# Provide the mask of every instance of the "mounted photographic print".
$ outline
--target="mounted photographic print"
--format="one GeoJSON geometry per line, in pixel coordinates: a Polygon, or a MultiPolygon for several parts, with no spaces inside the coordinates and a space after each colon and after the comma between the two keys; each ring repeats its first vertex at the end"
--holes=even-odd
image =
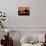
{"type": "Polygon", "coordinates": [[[18,7],[18,16],[29,16],[30,14],[30,8],[28,7],[18,7]]]}

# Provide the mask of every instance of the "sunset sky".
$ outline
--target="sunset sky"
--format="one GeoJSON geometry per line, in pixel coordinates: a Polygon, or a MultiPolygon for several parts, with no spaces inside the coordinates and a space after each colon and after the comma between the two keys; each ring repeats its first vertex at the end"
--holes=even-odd
{"type": "Polygon", "coordinates": [[[25,10],[27,8],[29,11],[29,7],[19,7],[18,10],[21,11],[25,10]]]}

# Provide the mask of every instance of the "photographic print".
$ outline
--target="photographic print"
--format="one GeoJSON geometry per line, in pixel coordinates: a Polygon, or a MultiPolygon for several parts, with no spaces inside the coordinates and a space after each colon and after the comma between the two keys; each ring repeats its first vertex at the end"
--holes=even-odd
{"type": "Polygon", "coordinates": [[[28,7],[18,7],[18,16],[29,16],[30,14],[30,8],[28,7]]]}

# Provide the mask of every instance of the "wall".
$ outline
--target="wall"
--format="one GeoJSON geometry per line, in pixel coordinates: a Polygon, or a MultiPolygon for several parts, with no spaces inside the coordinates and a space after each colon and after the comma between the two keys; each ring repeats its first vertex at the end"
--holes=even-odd
{"type": "MultiPolygon", "coordinates": [[[[31,31],[46,31],[46,7],[45,3],[46,5],[46,0],[32,0],[32,3],[31,0],[0,0],[0,9],[5,12],[6,12],[7,18],[8,21],[5,23],[5,26],[9,28],[8,29],[10,28],[13,32],[13,30],[16,31],[20,31],[20,36],[26,33],[27,35],[28,31],[30,34],[31,31]],[[31,11],[31,12],[30,16],[18,16],[17,10],[19,9],[17,8],[21,6],[26,6],[30,7],[31,11]],[[25,33],[22,31],[27,31],[25,33]]],[[[16,33],[16,37],[18,38],[17,35],[16,33]]],[[[19,39],[17,39],[17,40],[18,40],[19,39]]],[[[45,32],[45,33],[46,33],[46,32],[45,32]]]]}
{"type": "Polygon", "coordinates": [[[46,7],[45,3],[46,5],[46,0],[42,1],[44,0],[0,0],[0,8],[1,10],[6,12],[7,17],[8,21],[6,25],[8,27],[46,27],[46,7]],[[21,6],[26,6],[30,7],[31,12],[30,16],[18,16],[18,12],[17,14],[18,10],[17,12],[19,6],[20,7],[21,6]]]}

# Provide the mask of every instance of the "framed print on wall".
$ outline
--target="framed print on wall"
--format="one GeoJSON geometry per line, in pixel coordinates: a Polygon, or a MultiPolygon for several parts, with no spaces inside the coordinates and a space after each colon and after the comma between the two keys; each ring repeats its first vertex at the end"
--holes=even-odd
{"type": "Polygon", "coordinates": [[[29,16],[30,14],[30,8],[28,7],[18,7],[18,16],[29,16]]]}

